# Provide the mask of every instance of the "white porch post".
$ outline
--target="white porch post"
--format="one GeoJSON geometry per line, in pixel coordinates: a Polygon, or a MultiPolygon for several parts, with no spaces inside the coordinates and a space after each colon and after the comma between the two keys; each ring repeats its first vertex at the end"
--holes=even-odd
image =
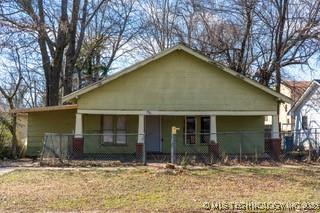
{"type": "Polygon", "coordinates": [[[280,138],[279,131],[279,122],[278,115],[273,115],[272,118],[272,139],[276,139],[280,138]]]}
{"type": "Polygon", "coordinates": [[[216,117],[215,115],[211,115],[210,118],[210,142],[213,143],[217,143],[217,134],[216,121],[216,117]]]}
{"type": "Polygon", "coordinates": [[[75,129],[75,138],[82,138],[83,136],[83,127],[82,118],[82,114],[78,113],[76,114],[75,129]]]}
{"type": "Polygon", "coordinates": [[[139,115],[138,132],[138,140],[136,146],[136,155],[138,159],[141,159],[143,164],[145,165],[146,163],[146,159],[145,142],[145,116],[142,114],[139,115]]]}
{"type": "Polygon", "coordinates": [[[138,143],[143,144],[144,144],[145,140],[144,134],[145,132],[145,119],[144,115],[139,115],[138,133],[138,143]]]}

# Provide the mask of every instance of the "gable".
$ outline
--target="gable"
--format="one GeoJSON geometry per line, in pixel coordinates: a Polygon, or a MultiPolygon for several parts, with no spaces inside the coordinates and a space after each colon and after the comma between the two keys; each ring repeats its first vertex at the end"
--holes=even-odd
{"type": "Polygon", "coordinates": [[[311,112],[315,114],[319,114],[320,108],[320,88],[318,87],[316,87],[306,98],[302,104],[301,106],[301,110],[302,114],[306,114],[311,112]]]}
{"type": "Polygon", "coordinates": [[[176,50],[139,68],[133,72],[128,73],[95,89],[81,95],[77,101],[78,109],[97,109],[120,110],[208,110],[217,111],[221,110],[265,111],[276,110],[277,101],[276,97],[254,86],[249,84],[241,79],[225,72],[220,68],[197,58],[187,52],[179,50],[176,50]]]}
{"type": "Polygon", "coordinates": [[[313,98],[314,100],[313,96],[317,95],[319,88],[319,84],[320,82],[317,80],[313,80],[312,82],[300,97],[298,100],[291,109],[290,112],[291,113],[295,113],[295,112],[300,110],[308,101],[312,101],[313,98]]]}
{"type": "Polygon", "coordinates": [[[302,125],[303,121],[302,117],[306,116],[307,117],[308,127],[310,129],[315,129],[320,127],[320,88],[318,84],[314,83],[313,85],[308,92],[303,95],[303,99],[301,100],[300,101],[299,105],[295,106],[295,110],[293,111],[295,116],[296,125],[296,129],[303,129],[302,125]]]}

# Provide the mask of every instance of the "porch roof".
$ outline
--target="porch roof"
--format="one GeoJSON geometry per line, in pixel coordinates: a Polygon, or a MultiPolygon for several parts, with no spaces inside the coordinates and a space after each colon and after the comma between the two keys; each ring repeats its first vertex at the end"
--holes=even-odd
{"type": "Polygon", "coordinates": [[[24,113],[41,112],[50,111],[67,110],[76,109],[78,108],[77,104],[71,104],[73,105],[68,105],[50,106],[44,107],[26,108],[22,108],[18,109],[10,110],[10,113],[24,113]]]}

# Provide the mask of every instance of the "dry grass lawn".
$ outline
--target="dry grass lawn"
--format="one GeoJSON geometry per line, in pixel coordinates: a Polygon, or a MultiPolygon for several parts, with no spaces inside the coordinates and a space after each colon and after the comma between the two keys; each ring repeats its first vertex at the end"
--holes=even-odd
{"type": "Polygon", "coordinates": [[[131,169],[118,169],[114,171],[105,171],[96,169],[65,171],[33,170],[19,170],[0,176],[0,212],[7,211],[21,211],[25,212],[42,211],[129,211],[196,211],[203,210],[203,203],[209,201],[242,202],[246,201],[269,202],[319,201],[320,195],[320,167],[301,167],[297,168],[279,167],[268,168],[250,167],[222,167],[199,170],[182,170],[175,173],[144,167],[138,167],[131,169]]]}

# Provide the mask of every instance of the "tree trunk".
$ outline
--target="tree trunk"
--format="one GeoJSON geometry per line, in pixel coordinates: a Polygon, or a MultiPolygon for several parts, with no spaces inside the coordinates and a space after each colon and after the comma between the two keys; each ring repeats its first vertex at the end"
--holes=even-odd
{"type": "Polygon", "coordinates": [[[11,145],[11,155],[13,159],[17,159],[17,141],[16,132],[17,120],[16,113],[13,113],[12,116],[12,128],[11,132],[12,136],[11,145]]]}
{"type": "Polygon", "coordinates": [[[52,67],[50,72],[48,73],[46,73],[46,105],[49,106],[54,106],[59,105],[59,83],[60,75],[61,71],[56,67],[52,67]]]}

